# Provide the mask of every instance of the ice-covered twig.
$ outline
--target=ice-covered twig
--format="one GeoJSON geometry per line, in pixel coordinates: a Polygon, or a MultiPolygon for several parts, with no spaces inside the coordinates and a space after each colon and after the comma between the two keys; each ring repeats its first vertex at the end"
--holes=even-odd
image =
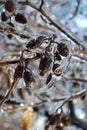
{"type": "MultiPolygon", "coordinates": [[[[16,60],[12,60],[8,61],[0,61],[0,66],[4,66],[12,64],[16,64],[20,62],[20,59],[16,60]]],[[[31,58],[25,58],[25,62],[31,63],[36,60],[37,60],[42,57],[40,56],[42,55],[36,55],[35,57],[31,58]]]]}
{"type": "Polygon", "coordinates": [[[72,101],[72,100],[82,96],[87,93],[87,89],[82,90],[81,92],[77,92],[77,93],[72,95],[72,96],[66,98],[64,102],[59,106],[61,107],[58,107],[56,111],[61,108],[67,103],[70,101],[72,101]]]}

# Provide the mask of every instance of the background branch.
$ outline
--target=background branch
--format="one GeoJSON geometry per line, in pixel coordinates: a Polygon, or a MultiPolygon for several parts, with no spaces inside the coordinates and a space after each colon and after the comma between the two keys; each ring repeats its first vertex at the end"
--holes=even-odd
{"type": "Polygon", "coordinates": [[[57,108],[57,110],[61,108],[67,103],[70,101],[74,100],[72,99],[77,99],[77,98],[82,96],[87,93],[87,89],[85,89],[80,92],[76,92],[78,93],[71,95],[73,96],[67,97],[69,98],[66,97],[65,101],[60,105],[61,106],[57,108]]]}

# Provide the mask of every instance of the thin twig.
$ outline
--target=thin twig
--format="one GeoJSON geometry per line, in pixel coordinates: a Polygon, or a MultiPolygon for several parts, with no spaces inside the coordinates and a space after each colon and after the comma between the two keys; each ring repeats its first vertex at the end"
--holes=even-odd
{"type": "Polygon", "coordinates": [[[49,22],[50,20],[50,24],[57,28],[59,30],[63,33],[74,42],[78,45],[84,47],[82,48],[86,48],[85,42],[84,44],[75,34],[74,34],[66,27],[57,19],[57,24],[55,21],[54,23],[54,19],[53,21],[50,16],[52,15],[48,16],[50,15],[46,15],[48,14],[41,8],[41,9],[38,7],[37,7],[29,1],[23,2],[19,1],[19,4],[24,5],[24,6],[27,5],[31,6],[33,8],[39,12],[46,17],[49,22]]]}
{"type": "Polygon", "coordinates": [[[40,6],[39,8],[42,9],[42,7],[44,4],[44,0],[39,0],[41,1],[40,6]]]}
{"type": "Polygon", "coordinates": [[[87,56],[85,55],[80,55],[79,53],[77,54],[73,54],[74,57],[77,57],[81,59],[82,60],[83,60],[87,61],[87,56]]]}
{"type": "MultiPolygon", "coordinates": [[[[16,64],[20,62],[20,59],[16,60],[8,61],[0,61],[0,66],[4,66],[12,64],[16,64]]],[[[41,58],[42,55],[41,54],[37,54],[35,57],[31,58],[26,58],[25,61],[26,62],[30,63],[29,64],[36,60],[39,60],[37,59],[41,58]]]]}
{"type": "Polygon", "coordinates": [[[83,82],[87,83],[87,80],[85,79],[76,78],[72,78],[64,77],[64,80],[75,81],[79,82],[83,82]]]}
{"type": "Polygon", "coordinates": [[[78,12],[81,1],[82,0],[77,0],[77,5],[74,12],[73,11],[73,15],[69,20],[73,19],[77,14],[78,12]]]}
{"type": "Polygon", "coordinates": [[[87,93],[87,89],[86,89],[82,90],[82,91],[75,94],[65,99],[65,101],[59,106],[61,107],[58,107],[56,111],[61,108],[67,103],[70,101],[74,100],[72,99],[77,99],[77,98],[82,96],[87,93]]]}
{"type": "MultiPolygon", "coordinates": [[[[15,30],[14,31],[12,27],[12,29],[8,29],[3,27],[0,25],[0,31],[10,34],[19,36],[20,38],[29,39],[30,37],[23,34],[21,34],[17,32],[15,30]]],[[[11,27],[10,26],[10,28],[11,28],[11,27]]]]}
{"type": "Polygon", "coordinates": [[[11,84],[8,74],[0,67],[0,75],[3,75],[5,79],[5,82],[3,83],[7,83],[8,88],[10,88],[11,84]]]}
{"type": "Polygon", "coordinates": [[[15,81],[12,83],[12,85],[9,89],[6,95],[2,100],[0,103],[0,105],[1,107],[3,103],[7,100],[8,100],[9,97],[14,87],[15,81]]]}
{"type": "Polygon", "coordinates": [[[27,24],[26,27],[31,28],[35,28],[33,29],[38,28],[39,29],[48,30],[54,32],[55,32],[53,29],[46,26],[44,26],[40,24],[35,25],[33,24],[27,24]]]}
{"type": "MultiPolygon", "coordinates": [[[[9,105],[14,105],[12,106],[16,105],[20,105],[21,103],[22,102],[12,101],[8,99],[5,103],[9,105]]],[[[4,97],[5,96],[0,95],[0,99],[1,101],[4,97]]]]}
{"type": "Polygon", "coordinates": [[[6,53],[0,57],[0,61],[4,59],[4,58],[9,56],[12,57],[18,57],[16,58],[20,57],[20,52],[8,52],[6,53]]]}

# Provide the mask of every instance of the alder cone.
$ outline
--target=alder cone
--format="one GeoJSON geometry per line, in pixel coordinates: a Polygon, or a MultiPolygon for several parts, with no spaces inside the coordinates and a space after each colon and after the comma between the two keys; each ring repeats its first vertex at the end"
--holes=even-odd
{"type": "Polygon", "coordinates": [[[50,125],[49,124],[45,126],[45,130],[49,130],[50,125]]]}
{"type": "Polygon", "coordinates": [[[57,50],[54,54],[54,59],[60,61],[61,60],[61,56],[59,54],[57,50]]]}
{"type": "Polygon", "coordinates": [[[52,124],[55,125],[53,124],[59,125],[61,121],[61,115],[59,114],[55,114],[57,115],[52,116],[50,120],[50,124],[52,124]]]}
{"type": "Polygon", "coordinates": [[[21,14],[19,13],[18,12],[15,16],[15,20],[20,23],[22,24],[26,24],[27,22],[26,18],[21,14]]]}
{"type": "Polygon", "coordinates": [[[33,49],[37,47],[37,41],[34,39],[33,39],[27,43],[26,47],[30,49],[33,49]]]}
{"type": "Polygon", "coordinates": [[[1,15],[1,20],[3,21],[7,21],[8,18],[7,17],[5,14],[5,12],[2,12],[1,15]]]}
{"type": "Polygon", "coordinates": [[[28,69],[26,69],[23,75],[24,80],[26,84],[28,84],[34,82],[35,82],[34,76],[33,76],[32,72],[28,69]]]}
{"type": "Polygon", "coordinates": [[[34,49],[38,47],[40,47],[40,46],[42,43],[45,37],[44,36],[40,36],[35,39],[31,39],[27,44],[26,47],[30,49],[34,49]]]}
{"type": "Polygon", "coordinates": [[[64,130],[63,127],[64,126],[56,126],[56,129],[54,130],[64,130]]]}
{"type": "Polygon", "coordinates": [[[41,59],[40,61],[39,68],[40,75],[43,76],[49,69],[51,62],[50,56],[48,55],[44,55],[41,59]]]}
{"type": "Polygon", "coordinates": [[[15,2],[12,0],[7,0],[5,4],[5,9],[9,12],[11,13],[15,11],[16,7],[15,2]]]}
{"type": "Polygon", "coordinates": [[[64,126],[68,126],[70,124],[71,120],[69,116],[68,115],[64,115],[62,118],[62,122],[64,126]]]}
{"type": "Polygon", "coordinates": [[[20,65],[20,64],[16,67],[14,75],[14,79],[22,78],[23,69],[23,65],[20,65]]]}
{"type": "Polygon", "coordinates": [[[65,43],[60,43],[57,45],[57,49],[59,53],[59,54],[65,57],[69,55],[69,50],[67,46],[68,45],[63,44],[65,43]]]}

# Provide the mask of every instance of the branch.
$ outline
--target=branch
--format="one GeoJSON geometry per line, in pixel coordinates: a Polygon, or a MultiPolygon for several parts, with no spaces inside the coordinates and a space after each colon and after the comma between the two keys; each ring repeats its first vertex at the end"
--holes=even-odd
{"type": "Polygon", "coordinates": [[[78,45],[84,48],[87,48],[87,46],[84,44],[86,43],[84,43],[74,34],[67,28],[58,20],[57,19],[57,23],[55,22],[53,22],[55,21],[51,19],[51,14],[50,16],[48,15],[47,14],[42,8],[37,7],[34,5],[29,1],[23,2],[19,1],[19,4],[24,5],[24,6],[27,5],[33,8],[43,15],[45,16],[43,17],[46,17],[49,22],[50,20],[50,24],[57,28],[59,30],[63,33],[74,42],[78,45]]]}

